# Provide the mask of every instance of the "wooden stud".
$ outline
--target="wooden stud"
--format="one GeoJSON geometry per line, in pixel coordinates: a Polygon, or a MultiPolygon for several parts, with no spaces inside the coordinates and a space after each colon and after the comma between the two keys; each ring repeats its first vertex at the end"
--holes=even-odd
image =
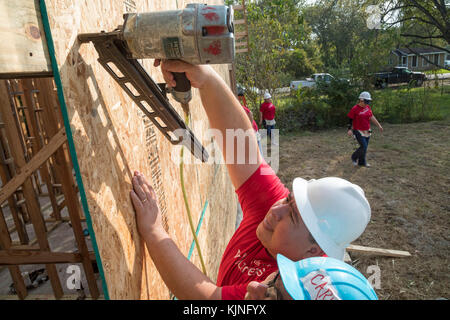
{"type": "MultiPolygon", "coordinates": [[[[25,285],[24,280],[21,274],[19,266],[8,266],[9,271],[15,287],[19,299],[24,299],[27,295],[27,290],[25,285]]],[[[4,249],[9,249],[11,245],[11,239],[7,229],[7,225],[0,207],[0,247],[4,249]]]]}
{"type": "Polygon", "coordinates": [[[236,48],[240,47],[244,47],[248,46],[248,43],[246,41],[242,41],[240,42],[236,42],[235,45],[236,48]]]}
{"type": "MultiPolygon", "coordinates": [[[[38,122],[37,115],[35,111],[35,102],[33,99],[33,87],[31,79],[22,79],[24,80],[19,80],[22,86],[24,92],[24,96],[25,104],[28,106],[26,112],[26,118],[29,129],[31,134],[31,138],[33,138],[32,149],[32,156],[36,154],[42,147],[43,143],[38,122]]],[[[48,190],[51,185],[48,174],[45,167],[38,169],[40,176],[47,185],[48,190]]],[[[39,194],[42,194],[42,190],[40,185],[38,172],[37,171],[33,174],[35,175],[36,186],[39,194]]],[[[56,209],[56,201],[53,192],[53,190],[49,190],[49,196],[52,204],[56,209]]]]}
{"type": "Polygon", "coordinates": [[[248,52],[248,48],[244,48],[246,49],[239,49],[234,52],[236,53],[244,53],[248,52]]]}
{"type": "MultiPolygon", "coordinates": [[[[44,169],[40,171],[47,186],[47,189],[49,196],[53,209],[53,213],[56,219],[60,219],[61,217],[60,213],[56,199],[52,181],[48,171],[46,164],[44,169]]],[[[44,110],[45,99],[39,98],[44,95],[41,94],[41,90],[33,90],[37,91],[38,101],[41,111],[45,111],[44,110]]],[[[44,130],[41,130],[42,134],[42,142],[38,141],[39,148],[42,148],[44,137],[44,130]]],[[[47,132],[46,131],[48,138],[52,137],[48,135],[48,128],[44,125],[46,124],[43,119],[41,119],[47,132]]],[[[38,118],[35,112],[33,115],[35,119],[34,123],[38,124],[38,118]]],[[[45,117],[44,113],[40,114],[40,118],[45,117]]],[[[37,84],[37,81],[34,82],[37,84]]]]}
{"type": "MultiPolygon", "coordinates": [[[[23,115],[20,115],[16,107],[21,105],[22,101],[21,96],[17,96],[23,94],[23,92],[18,81],[19,80],[9,80],[5,82],[8,90],[12,115],[14,119],[14,124],[19,135],[20,146],[25,157],[28,158],[29,151],[28,150],[28,144],[25,140],[24,132],[28,131],[27,130],[26,125],[20,120],[23,119],[23,115]],[[12,95],[13,91],[17,93],[17,95],[12,95]]],[[[29,223],[30,221],[28,212],[28,208],[24,207],[16,207],[21,212],[24,223],[29,223]]],[[[15,164],[8,168],[10,172],[10,176],[14,176],[16,171],[15,164]]],[[[17,201],[23,199],[23,193],[16,193],[17,201]]],[[[19,148],[19,146],[14,146],[15,148],[19,148]]]]}
{"type": "MultiPolygon", "coordinates": [[[[55,97],[53,83],[53,78],[40,78],[34,80],[35,85],[39,90],[39,94],[37,94],[37,99],[41,108],[43,109],[40,115],[42,122],[45,133],[44,135],[46,142],[52,137],[51,132],[56,132],[63,127],[57,115],[61,113],[57,103],[55,103],[55,97]],[[52,121],[49,120],[48,115],[50,113],[56,114],[56,116],[52,117],[52,121]],[[56,121],[56,123],[52,122],[56,121]]],[[[49,167],[53,180],[53,184],[60,184],[59,176],[55,167],[55,162],[54,157],[51,157],[48,162],[49,167]]],[[[61,190],[55,190],[55,193],[61,193],[61,190]]]]}
{"type": "Polygon", "coordinates": [[[248,36],[248,32],[246,31],[242,32],[237,32],[234,34],[235,36],[236,41],[238,39],[243,38],[247,36],[248,36]]]}
{"type": "Polygon", "coordinates": [[[19,1],[2,1],[0,16],[3,26],[0,31],[0,37],[2,40],[0,43],[0,77],[5,78],[13,78],[26,75],[29,76],[45,74],[50,76],[51,72],[51,62],[47,47],[40,11],[39,0],[23,0],[19,1]]]}
{"type": "Polygon", "coordinates": [[[240,20],[236,20],[232,23],[235,25],[243,25],[247,22],[246,21],[245,19],[238,19],[240,20]]]}

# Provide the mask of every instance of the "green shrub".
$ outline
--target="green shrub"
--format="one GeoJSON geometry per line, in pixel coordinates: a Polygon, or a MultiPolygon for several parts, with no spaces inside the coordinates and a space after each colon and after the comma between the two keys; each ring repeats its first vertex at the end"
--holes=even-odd
{"type": "Polygon", "coordinates": [[[374,94],[374,102],[372,108],[378,120],[393,123],[406,123],[422,121],[438,120],[443,119],[439,109],[441,107],[433,96],[434,89],[428,88],[413,88],[409,86],[405,88],[395,90],[389,89],[377,91],[374,94]]]}
{"type": "Polygon", "coordinates": [[[281,110],[277,109],[276,119],[278,128],[283,132],[287,132],[296,131],[300,129],[308,129],[312,130],[345,125],[348,122],[346,116],[350,109],[355,104],[358,90],[352,87],[346,81],[333,81],[329,84],[323,83],[314,88],[301,88],[295,92],[289,106],[285,106],[281,110]]]}
{"type": "MultiPolygon", "coordinates": [[[[327,85],[321,84],[315,88],[302,88],[287,97],[278,98],[274,103],[276,107],[276,127],[282,134],[306,129],[311,130],[346,126],[348,122],[347,114],[358,101],[358,96],[363,89],[352,86],[344,81],[334,81],[327,85]]],[[[417,88],[412,84],[404,88],[397,89],[369,90],[373,98],[372,109],[379,122],[400,123],[405,123],[422,121],[439,120],[446,116],[445,112],[449,113],[450,97],[449,93],[443,90],[425,87],[417,88]]],[[[259,106],[251,106],[255,114],[259,113],[259,106]]]]}

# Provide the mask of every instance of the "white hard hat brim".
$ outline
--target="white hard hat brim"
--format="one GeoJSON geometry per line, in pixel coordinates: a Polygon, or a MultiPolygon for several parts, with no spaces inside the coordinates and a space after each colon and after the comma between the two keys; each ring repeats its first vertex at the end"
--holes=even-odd
{"type": "MultiPolygon", "coordinates": [[[[293,191],[297,207],[300,213],[301,217],[307,228],[319,246],[325,253],[328,256],[337,259],[342,260],[344,259],[345,249],[340,247],[333,242],[328,235],[322,232],[316,215],[312,207],[308,198],[308,181],[301,178],[295,178],[293,182],[293,191]]],[[[321,223],[327,223],[322,221],[321,221],[321,223]]],[[[340,230],[336,230],[338,233],[340,230]]]]}

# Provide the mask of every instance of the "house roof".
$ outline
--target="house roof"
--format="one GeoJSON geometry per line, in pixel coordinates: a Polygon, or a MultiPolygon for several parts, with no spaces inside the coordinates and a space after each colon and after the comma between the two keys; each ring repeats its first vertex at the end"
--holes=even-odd
{"type": "Polygon", "coordinates": [[[436,48],[431,47],[428,47],[424,48],[410,48],[412,49],[406,48],[398,48],[392,51],[394,53],[398,56],[413,55],[418,54],[437,53],[445,53],[445,51],[439,50],[436,48]]]}

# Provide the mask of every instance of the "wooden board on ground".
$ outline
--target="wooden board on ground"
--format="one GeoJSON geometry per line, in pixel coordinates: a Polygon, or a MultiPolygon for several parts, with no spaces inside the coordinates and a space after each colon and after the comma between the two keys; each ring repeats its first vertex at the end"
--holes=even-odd
{"type": "MultiPolygon", "coordinates": [[[[186,256],[193,239],[186,214],[181,190],[179,166],[175,159],[179,156],[180,148],[172,146],[149,120],[143,117],[140,111],[97,61],[97,53],[91,43],[81,45],[77,40],[78,34],[113,30],[124,21],[122,17],[125,12],[145,12],[185,8],[187,1],[150,0],[146,1],[118,0],[105,1],[99,0],[84,1],[58,0],[45,0],[69,119],[89,209],[105,275],[110,299],[169,299],[169,294],[141,241],[136,226],[133,207],[129,195],[132,175],[135,170],[142,172],[153,185],[157,194],[166,229],[186,256]]],[[[237,209],[235,193],[224,164],[186,164],[184,170],[185,182],[194,223],[198,221],[205,202],[209,202],[199,236],[200,245],[207,267],[207,275],[215,282],[222,254],[234,230],[237,209]]],[[[207,147],[212,141],[204,141],[204,134],[210,126],[202,107],[198,93],[194,88],[191,105],[190,127],[194,133],[207,147]]],[[[142,64],[156,82],[163,82],[160,72],[152,66],[153,61],[145,60],[142,64]]],[[[228,65],[214,67],[228,81],[228,65]]],[[[171,99],[172,104],[184,119],[180,104],[171,99]]],[[[195,250],[192,259],[193,263],[200,267],[198,256],[195,250]]],[[[218,0],[209,3],[222,3],[218,0]]]]}
{"type": "Polygon", "coordinates": [[[0,61],[0,78],[15,78],[19,76],[50,75],[52,74],[51,64],[48,52],[47,45],[40,17],[39,4],[39,0],[26,0],[16,1],[0,0],[0,21],[2,21],[2,26],[0,29],[0,61]]]}
{"type": "Polygon", "coordinates": [[[365,253],[378,255],[382,256],[401,257],[410,257],[411,255],[409,252],[405,251],[377,248],[368,247],[357,245],[350,245],[345,249],[348,251],[352,252],[365,253]]]}

